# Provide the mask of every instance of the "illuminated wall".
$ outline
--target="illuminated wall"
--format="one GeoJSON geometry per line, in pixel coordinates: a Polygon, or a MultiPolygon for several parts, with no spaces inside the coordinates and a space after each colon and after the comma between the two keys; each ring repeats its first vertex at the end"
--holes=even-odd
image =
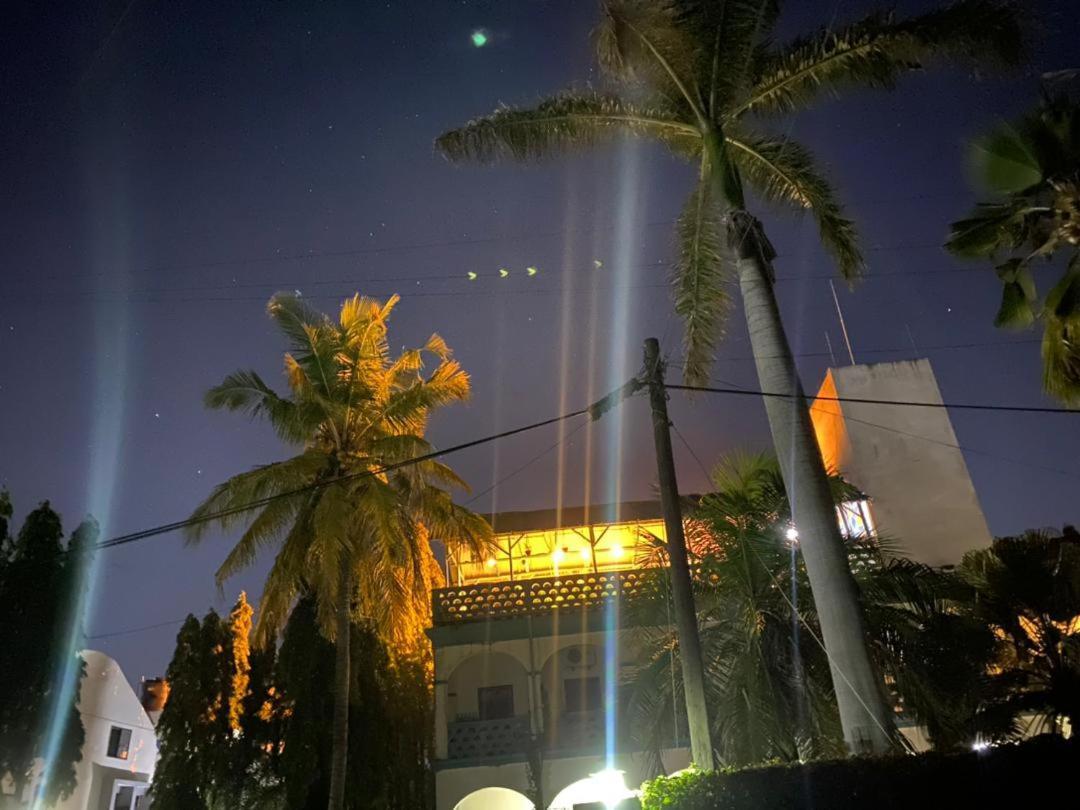
{"type": "MultiPolygon", "coordinates": [[[[869,497],[871,520],[877,532],[902,554],[931,566],[957,564],[965,551],[990,545],[991,537],[946,408],[940,407],[919,407],[849,401],[836,403],[828,398],[943,403],[929,360],[919,360],[848,366],[829,370],[810,412],[824,460],[869,497]]],[[[840,516],[850,525],[858,525],[853,513],[840,516]]]]}
{"type": "Polygon", "coordinates": [[[488,581],[544,577],[585,572],[609,571],[639,567],[648,556],[652,544],[666,542],[666,535],[662,519],[607,523],[565,527],[558,529],[499,533],[495,537],[496,550],[491,550],[486,556],[478,557],[465,548],[450,550],[448,554],[449,583],[457,585],[488,581]]]}

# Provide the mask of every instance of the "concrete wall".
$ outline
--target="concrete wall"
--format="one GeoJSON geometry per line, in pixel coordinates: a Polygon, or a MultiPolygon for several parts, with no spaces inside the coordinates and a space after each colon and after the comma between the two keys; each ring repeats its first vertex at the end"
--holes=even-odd
{"type": "Polygon", "coordinates": [[[54,810],[108,810],[115,782],[146,783],[152,777],[157,757],[156,736],[150,721],[116,661],[101,652],[85,650],[81,653],[86,663],[85,676],[81,682],[78,705],[85,733],[82,757],[76,768],[77,786],[71,797],[56,804],[54,810]],[[130,729],[132,733],[127,760],[108,756],[109,735],[113,726],[130,729]]]}
{"type": "MultiPolygon", "coordinates": [[[[878,534],[898,542],[900,553],[933,566],[956,564],[965,551],[990,545],[991,537],[946,409],[845,402],[837,403],[818,399],[811,409],[824,459],[869,496],[878,534]]],[[[829,370],[818,396],[943,403],[929,360],[851,366],[829,370]]]]}
{"type": "Polygon", "coordinates": [[[513,689],[514,716],[527,715],[529,708],[528,683],[529,679],[525,666],[512,656],[504,652],[493,652],[483,655],[476,655],[467,659],[455,668],[448,681],[447,696],[447,720],[479,716],[478,691],[480,687],[511,685],[513,689]]]}

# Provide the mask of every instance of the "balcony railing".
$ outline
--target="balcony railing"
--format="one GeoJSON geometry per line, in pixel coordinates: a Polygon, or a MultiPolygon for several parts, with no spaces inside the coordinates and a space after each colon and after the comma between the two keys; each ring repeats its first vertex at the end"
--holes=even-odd
{"type": "Polygon", "coordinates": [[[472,719],[451,721],[448,725],[448,739],[447,758],[451,760],[474,759],[485,759],[523,753],[526,749],[530,734],[528,716],[520,716],[493,720],[472,719]]]}
{"type": "Polygon", "coordinates": [[[434,625],[447,625],[478,620],[544,613],[561,609],[594,607],[613,600],[634,599],[659,596],[655,569],[634,569],[611,572],[588,573],[512,581],[493,582],[437,589],[432,593],[434,625]]]}

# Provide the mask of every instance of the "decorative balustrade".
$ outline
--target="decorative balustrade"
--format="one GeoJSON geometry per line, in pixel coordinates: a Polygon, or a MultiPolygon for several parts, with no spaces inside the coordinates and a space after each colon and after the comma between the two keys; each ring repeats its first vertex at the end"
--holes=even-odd
{"type": "Polygon", "coordinates": [[[435,625],[449,625],[464,622],[548,612],[561,609],[594,607],[610,601],[658,596],[656,576],[660,573],[655,569],[635,569],[610,572],[575,574],[557,577],[491,582],[437,589],[433,593],[433,620],[435,625]]]}
{"type": "Polygon", "coordinates": [[[524,752],[530,736],[528,716],[521,716],[491,720],[470,719],[453,721],[448,724],[448,739],[447,758],[451,760],[472,759],[482,759],[505,756],[524,752]]]}

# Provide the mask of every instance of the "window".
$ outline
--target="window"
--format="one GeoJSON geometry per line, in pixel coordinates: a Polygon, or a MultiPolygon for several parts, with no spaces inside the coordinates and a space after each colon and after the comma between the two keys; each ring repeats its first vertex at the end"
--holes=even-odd
{"type": "Polygon", "coordinates": [[[564,680],[564,687],[565,707],[567,712],[583,712],[597,710],[603,707],[603,703],[601,679],[597,676],[580,678],[568,678],[564,680]]]}
{"type": "Polygon", "coordinates": [[[489,720],[510,718],[514,716],[513,686],[508,684],[495,686],[478,688],[478,702],[479,716],[481,720],[489,720]]]}
{"type": "Polygon", "coordinates": [[[875,528],[868,501],[866,499],[846,502],[837,507],[837,511],[841,532],[845,538],[850,540],[866,538],[875,534],[875,528]]]}
{"type": "Polygon", "coordinates": [[[127,729],[119,727],[113,726],[110,731],[107,753],[109,757],[125,760],[128,759],[130,747],[131,735],[131,729],[127,729]]]}
{"type": "Polygon", "coordinates": [[[148,785],[142,783],[118,782],[114,784],[111,803],[108,810],[144,810],[148,807],[146,795],[148,791],[148,785]]]}

